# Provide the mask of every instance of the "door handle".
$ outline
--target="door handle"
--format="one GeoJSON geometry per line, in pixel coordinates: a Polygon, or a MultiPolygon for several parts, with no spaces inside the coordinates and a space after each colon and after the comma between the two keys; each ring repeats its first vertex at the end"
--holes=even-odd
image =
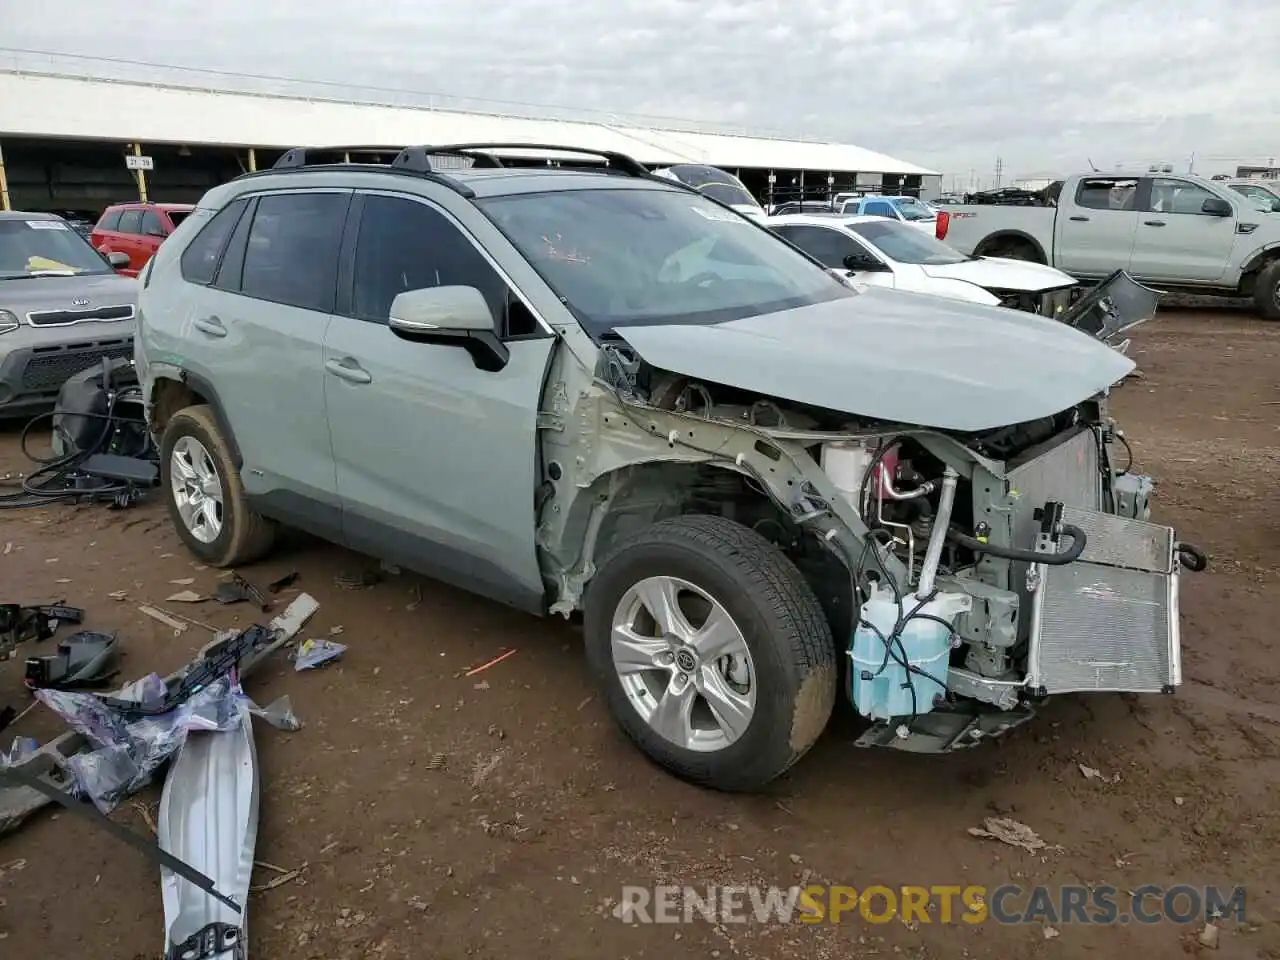
{"type": "Polygon", "coordinates": [[[193,324],[195,328],[211,336],[218,337],[225,337],[228,332],[220,319],[216,316],[196,319],[193,324]]]}
{"type": "Polygon", "coordinates": [[[330,359],[325,362],[325,367],[327,371],[343,379],[353,383],[366,384],[372,381],[372,375],[360,366],[354,359],[348,357],[341,360],[330,359]]]}
{"type": "Polygon", "coordinates": [[[1143,221],[1144,225],[1155,227],[1162,227],[1166,225],[1166,221],[1151,220],[1143,221]]]}
{"type": "Polygon", "coordinates": [[[1070,220],[1076,222],[1087,222],[1091,219],[1086,216],[1075,215],[1069,217],[1070,220]]]}

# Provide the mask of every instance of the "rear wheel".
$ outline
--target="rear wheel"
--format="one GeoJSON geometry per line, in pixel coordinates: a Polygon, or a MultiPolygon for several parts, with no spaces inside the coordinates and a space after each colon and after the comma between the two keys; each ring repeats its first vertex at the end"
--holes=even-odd
{"type": "Polygon", "coordinates": [[[647,756],[681,778],[720,790],[757,790],[787,770],[811,747],[827,724],[834,704],[837,675],[835,649],[828,623],[811,588],[791,561],[767,540],[739,524],[714,516],[688,516],[660,522],[632,537],[601,564],[588,592],[584,623],[588,657],[614,719],[647,756]]]}
{"type": "Polygon", "coordinates": [[[161,478],[169,513],[180,537],[191,552],[211,566],[224,567],[251,562],[266,554],[274,543],[275,525],[255,512],[248,506],[239,474],[226,442],[209,406],[197,405],[184,408],[173,415],[165,427],[161,441],[161,478]]]}
{"type": "Polygon", "coordinates": [[[1259,274],[1255,287],[1254,294],[1255,304],[1259,312],[1264,319],[1275,321],[1280,320],[1280,260],[1275,260],[1259,274]]]}

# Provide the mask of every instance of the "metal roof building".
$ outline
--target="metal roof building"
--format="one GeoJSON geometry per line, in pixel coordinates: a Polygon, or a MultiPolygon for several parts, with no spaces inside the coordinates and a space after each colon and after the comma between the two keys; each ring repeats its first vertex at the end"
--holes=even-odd
{"type": "MultiPolygon", "coordinates": [[[[340,100],[327,89],[320,95],[264,93],[24,70],[0,70],[0,149],[6,155],[12,207],[78,208],[124,199],[132,180],[119,156],[126,152],[155,156],[152,199],[189,200],[222,179],[271,162],[274,155],[292,146],[399,145],[480,142],[563,144],[625,153],[652,167],[683,162],[704,163],[736,171],[761,196],[807,175],[811,190],[830,191],[873,175],[896,187],[917,185],[934,171],[853,145],[693,130],[652,128],[604,119],[544,119],[411,105],[340,100]],[[195,166],[218,166],[197,177],[195,166]],[[42,183],[35,183],[37,167],[44,171],[42,183]],[[88,167],[111,168],[93,176],[88,167]]],[[[521,149],[518,154],[535,160],[547,156],[521,149]]]]}

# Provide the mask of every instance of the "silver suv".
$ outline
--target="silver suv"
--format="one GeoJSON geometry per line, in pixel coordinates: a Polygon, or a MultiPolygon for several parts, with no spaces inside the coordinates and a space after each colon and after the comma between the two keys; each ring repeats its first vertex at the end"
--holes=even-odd
{"type": "Polygon", "coordinates": [[[101,256],[64,218],[46,213],[0,211],[0,418],[28,416],[51,407],[66,379],[101,362],[104,357],[130,357],[133,352],[133,338],[138,283],[115,273],[123,255],[101,256]]]}
{"type": "MultiPolygon", "coordinates": [[[[846,286],[794,247],[730,208],[613,153],[593,168],[507,168],[481,145],[404,149],[390,165],[329,163],[302,150],[209,192],[144,271],[136,355],[173,521],[192,553],[213,566],[245,564],[269,551],[278,522],[292,525],[537,615],[583,612],[587,655],[618,725],[652,758],[686,779],[724,789],[757,789],[807,752],[827,724],[839,688],[871,723],[858,742],[934,753],[971,745],[1026,721],[1046,695],[1074,691],[1169,692],[1181,681],[1177,581],[1181,567],[1203,568],[1204,555],[1148,519],[1149,480],[1117,467],[1105,396],[1134,363],[1086,334],[1051,320],[929,296],[846,286]]],[[[1115,306],[1099,293],[1092,307],[1103,319],[1115,306]]]]}

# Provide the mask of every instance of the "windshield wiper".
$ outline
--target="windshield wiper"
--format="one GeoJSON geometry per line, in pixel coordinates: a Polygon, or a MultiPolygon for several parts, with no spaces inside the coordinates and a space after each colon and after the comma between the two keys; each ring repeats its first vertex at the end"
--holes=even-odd
{"type": "Polygon", "coordinates": [[[6,280],[31,279],[50,277],[72,277],[82,275],[82,271],[68,270],[70,271],[52,270],[39,270],[20,274],[6,275],[0,278],[6,280]]]}

